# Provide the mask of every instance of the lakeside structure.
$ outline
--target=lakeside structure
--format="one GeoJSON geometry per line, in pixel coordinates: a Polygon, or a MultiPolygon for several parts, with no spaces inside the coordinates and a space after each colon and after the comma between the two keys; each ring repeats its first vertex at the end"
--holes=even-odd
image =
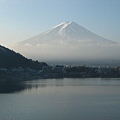
{"type": "Polygon", "coordinates": [[[38,79],[57,78],[101,78],[99,77],[104,78],[120,78],[120,66],[116,67],[109,67],[111,66],[106,67],[100,66],[101,67],[93,66],[87,66],[83,65],[79,66],[70,66],[66,65],[66,66],[61,65],[51,66],[44,62],[38,62],[37,60],[35,61],[31,59],[29,59],[20,54],[13,51],[5,47],[0,45],[0,81],[4,82],[8,81],[12,82],[17,81],[21,81],[38,79]]]}
{"type": "Polygon", "coordinates": [[[43,66],[42,69],[38,70],[34,70],[29,68],[21,68],[23,67],[7,69],[5,68],[0,68],[0,81],[20,81],[36,79],[45,78],[100,78],[120,78],[120,66],[116,67],[89,67],[84,65],[82,66],[65,66],[58,65],[54,66],[43,66]]]}

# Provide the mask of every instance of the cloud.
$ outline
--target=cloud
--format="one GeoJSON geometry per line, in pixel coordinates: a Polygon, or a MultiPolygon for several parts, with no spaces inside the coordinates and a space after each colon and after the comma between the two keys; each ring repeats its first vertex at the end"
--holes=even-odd
{"type": "Polygon", "coordinates": [[[89,60],[120,60],[120,53],[119,55],[120,48],[120,44],[87,44],[81,43],[83,44],[76,44],[72,45],[64,44],[39,44],[35,45],[27,44],[23,45],[19,44],[14,44],[12,47],[14,50],[20,53],[29,58],[35,59],[41,61],[48,61],[46,62],[53,61],[72,61],[89,60]]]}

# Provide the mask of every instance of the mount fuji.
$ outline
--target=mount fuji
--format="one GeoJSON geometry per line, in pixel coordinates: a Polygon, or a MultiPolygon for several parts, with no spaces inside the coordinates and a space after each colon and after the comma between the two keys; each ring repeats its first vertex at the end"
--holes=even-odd
{"type": "Polygon", "coordinates": [[[33,45],[50,44],[83,44],[81,43],[90,44],[109,44],[116,43],[112,41],[104,38],[88,30],[74,22],[64,22],[60,24],[47,31],[44,32],[38,35],[28,39],[21,42],[19,43],[22,44],[29,45],[27,44],[33,45]]]}
{"type": "Polygon", "coordinates": [[[56,64],[54,63],[61,64],[72,64],[76,65],[77,63],[80,64],[82,63],[85,64],[89,63],[91,61],[94,65],[97,61],[97,63],[102,63],[106,61],[107,65],[108,63],[112,64],[114,62],[116,65],[116,61],[120,61],[120,53],[119,55],[120,48],[120,44],[117,42],[112,41],[104,38],[90,31],[74,22],[64,22],[40,34],[26,40],[20,42],[15,45],[13,49],[21,53],[29,58],[36,59],[40,61],[44,61],[51,64],[56,64]]]}

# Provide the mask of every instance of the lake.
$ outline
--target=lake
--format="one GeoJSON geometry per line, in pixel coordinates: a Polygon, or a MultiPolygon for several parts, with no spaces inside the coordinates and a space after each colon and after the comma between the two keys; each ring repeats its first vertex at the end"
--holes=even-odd
{"type": "Polygon", "coordinates": [[[8,83],[7,85],[1,85],[0,92],[0,120],[120,120],[120,79],[115,78],[113,79],[108,78],[104,79],[98,78],[81,78],[75,79],[71,78],[66,78],[64,79],[43,79],[31,81],[28,81],[16,84],[12,84],[8,83]]]}

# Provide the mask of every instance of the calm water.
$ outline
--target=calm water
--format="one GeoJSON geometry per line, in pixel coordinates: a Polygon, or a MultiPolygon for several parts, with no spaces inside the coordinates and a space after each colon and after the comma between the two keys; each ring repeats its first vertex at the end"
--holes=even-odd
{"type": "Polygon", "coordinates": [[[52,79],[42,80],[28,81],[20,84],[16,84],[12,85],[10,84],[1,86],[0,91],[1,92],[0,97],[0,120],[120,120],[120,79],[90,79],[86,78],[88,79],[52,79]]]}

